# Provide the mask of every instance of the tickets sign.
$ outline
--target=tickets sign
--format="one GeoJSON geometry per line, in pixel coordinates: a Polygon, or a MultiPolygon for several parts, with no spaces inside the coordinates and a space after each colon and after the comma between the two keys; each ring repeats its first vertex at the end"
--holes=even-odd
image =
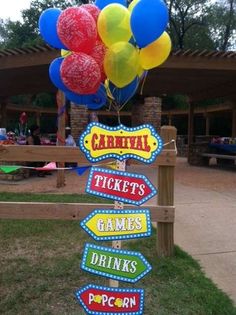
{"type": "Polygon", "coordinates": [[[134,283],[144,277],[152,268],[142,254],[136,252],[125,250],[115,249],[107,247],[99,246],[87,243],[85,246],[84,252],[81,265],[81,269],[82,269],[91,273],[106,277],[113,279],[118,280],[134,283]]]}
{"type": "Polygon", "coordinates": [[[99,209],[94,211],[80,223],[82,228],[92,237],[96,240],[117,240],[138,238],[147,237],[151,235],[151,224],[150,213],[148,209],[122,210],[103,210],[99,209]]]}
{"type": "Polygon", "coordinates": [[[162,140],[151,125],[147,124],[132,128],[129,128],[122,125],[115,127],[110,127],[94,122],[88,125],[86,130],[81,135],[79,144],[81,149],[85,154],[87,158],[90,162],[95,162],[110,158],[115,158],[121,160],[132,158],[145,163],[152,163],[161,151],[163,146],[162,140]]]}
{"type": "Polygon", "coordinates": [[[92,167],[90,171],[86,188],[86,192],[101,197],[137,205],[139,206],[151,198],[158,193],[156,189],[146,176],[139,174],[111,170],[92,167]]]}
{"type": "Polygon", "coordinates": [[[76,297],[82,305],[87,314],[94,315],[114,315],[112,314],[121,315],[139,315],[143,314],[144,302],[144,290],[140,289],[136,289],[112,288],[94,285],[90,284],[82,288],[75,293],[76,297]]]}

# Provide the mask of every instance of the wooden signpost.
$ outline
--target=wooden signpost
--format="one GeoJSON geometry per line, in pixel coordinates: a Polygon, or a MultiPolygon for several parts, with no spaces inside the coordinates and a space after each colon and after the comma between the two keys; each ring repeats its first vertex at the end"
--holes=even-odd
{"type": "MultiPolygon", "coordinates": [[[[87,193],[110,199],[115,200],[115,210],[96,209],[80,223],[83,229],[96,240],[112,240],[112,248],[86,243],[81,264],[81,269],[97,275],[110,278],[110,287],[118,287],[120,281],[135,283],[152,270],[151,266],[141,253],[121,249],[121,244],[120,240],[141,237],[151,236],[151,226],[149,209],[123,210],[123,202],[137,205],[141,205],[155,195],[157,191],[150,181],[143,175],[125,172],[125,159],[133,158],[146,163],[152,163],[161,151],[163,143],[161,139],[152,126],[146,125],[134,128],[128,128],[122,125],[112,128],[96,123],[90,123],[80,139],[80,147],[89,161],[95,162],[110,158],[117,158],[117,170],[112,170],[95,167],[91,168],[86,188],[87,193]]],[[[125,295],[124,299],[115,297],[114,293],[121,294],[120,289],[99,287],[90,285],[76,292],[77,297],[88,314],[143,314],[143,291],[136,291],[135,305],[136,309],[127,309],[132,306],[128,294],[135,294],[128,289],[122,289],[125,295]],[[136,303],[137,300],[142,302],[136,303]]]]}

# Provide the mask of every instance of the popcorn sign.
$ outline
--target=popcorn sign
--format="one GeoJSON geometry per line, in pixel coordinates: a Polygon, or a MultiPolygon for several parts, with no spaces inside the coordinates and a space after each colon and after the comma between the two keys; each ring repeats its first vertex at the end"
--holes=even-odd
{"type": "Polygon", "coordinates": [[[130,289],[112,288],[93,285],[90,284],[82,288],[75,293],[77,298],[87,313],[93,315],[102,315],[104,314],[109,315],[113,314],[120,315],[125,315],[130,314],[135,315],[139,315],[143,314],[144,298],[144,290],[140,289],[130,289]]]}

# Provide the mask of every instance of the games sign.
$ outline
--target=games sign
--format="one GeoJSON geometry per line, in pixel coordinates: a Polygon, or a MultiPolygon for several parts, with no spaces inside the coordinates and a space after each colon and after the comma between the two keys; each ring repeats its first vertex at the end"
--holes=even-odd
{"type": "Polygon", "coordinates": [[[132,158],[145,163],[152,163],[158,154],[160,154],[163,145],[160,137],[151,125],[147,124],[132,128],[125,127],[123,124],[116,127],[111,127],[100,124],[96,122],[93,122],[88,125],[86,130],[81,135],[79,144],[81,149],[85,154],[88,160],[94,163],[106,159],[113,158],[121,160],[132,158]]]}
{"type": "Polygon", "coordinates": [[[138,238],[147,237],[151,235],[151,224],[150,213],[148,209],[143,209],[121,210],[110,210],[96,209],[86,218],[80,223],[82,228],[92,237],[97,241],[102,240],[114,240],[131,239],[138,238]]]}

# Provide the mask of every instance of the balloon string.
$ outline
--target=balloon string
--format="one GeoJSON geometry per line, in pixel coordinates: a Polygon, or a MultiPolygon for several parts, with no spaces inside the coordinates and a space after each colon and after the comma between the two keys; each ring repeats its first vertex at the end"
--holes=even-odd
{"type": "Polygon", "coordinates": [[[144,84],[145,84],[148,72],[146,72],[144,76],[144,77],[141,87],[140,95],[143,95],[144,84]]]}

